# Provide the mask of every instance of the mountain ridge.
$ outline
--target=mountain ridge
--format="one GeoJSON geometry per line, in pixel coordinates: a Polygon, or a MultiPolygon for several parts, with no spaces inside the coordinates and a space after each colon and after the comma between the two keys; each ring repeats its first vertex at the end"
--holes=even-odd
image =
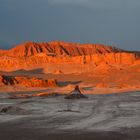
{"type": "Polygon", "coordinates": [[[56,55],[68,55],[72,56],[83,55],[88,55],[96,53],[102,53],[119,52],[124,52],[125,50],[114,47],[101,44],[84,44],[74,43],[59,41],[46,42],[42,42],[36,43],[38,42],[33,42],[29,41],[31,42],[26,42],[22,44],[16,46],[8,50],[1,49],[0,52],[0,54],[2,54],[10,56],[24,57],[34,55],[38,53],[48,53],[46,54],[52,53],[56,55]],[[16,56],[15,54],[16,52],[16,56]]]}
{"type": "Polygon", "coordinates": [[[139,60],[139,52],[132,52],[114,47],[100,44],[86,44],[72,43],[59,41],[47,42],[42,42],[38,43],[29,41],[31,42],[26,42],[22,44],[16,46],[8,50],[0,50],[0,70],[3,71],[15,70],[24,69],[33,69],[37,67],[43,67],[47,64],[50,63],[55,65],[56,64],[61,64],[59,63],[68,64],[75,64],[79,65],[84,64],[99,65],[102,63],[122,65],[130,65],[135,63],[135,61],[139,60]]]}

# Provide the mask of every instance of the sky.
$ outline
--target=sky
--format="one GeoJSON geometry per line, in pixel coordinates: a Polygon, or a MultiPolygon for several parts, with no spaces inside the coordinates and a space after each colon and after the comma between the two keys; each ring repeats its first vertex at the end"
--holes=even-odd
{"type": "Polygon", "coordinates": [[[22,43],[28,41],[42,42],[55,41],[61,41],[83,43],[94,43],[103,44],[115,46],[123,49],[132,50],[136,50],[140,51],[140,0],[0,0],[0,48],[6,49],[22,43]]]}

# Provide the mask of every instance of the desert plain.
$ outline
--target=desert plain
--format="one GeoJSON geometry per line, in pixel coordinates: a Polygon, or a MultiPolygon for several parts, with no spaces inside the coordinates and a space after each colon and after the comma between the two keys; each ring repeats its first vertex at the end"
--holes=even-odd
{"type": "Polygon", "coordinates": [[[41,43],[27,42],[27,43],[19,45],[9,50],[0,50],[0,140],[64,140],[62,139],[74,140],[80,139],[87,140],[139,140],[140,138],[140,59],[140,53],[123,50],[114,47],[97,44],[80,44],[61,42],[55,42],[41,43]],[[65,99],[65,96],[69,95],[76,85],[78,85],[82,94],[88,98],[78,99],[65,99]]]}

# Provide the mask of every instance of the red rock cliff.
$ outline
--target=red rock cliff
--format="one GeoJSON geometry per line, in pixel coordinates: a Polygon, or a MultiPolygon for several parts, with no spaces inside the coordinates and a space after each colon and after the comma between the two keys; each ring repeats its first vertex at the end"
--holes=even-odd
{"type": "Polygon", "coordinates": [[[23,44],[22,44],[8,50],[0,50],[0,70],[7,71],[12,70],[16,70],[24,68],[26,69],[30,69],[30,68],[42,66],[47,63],[78,63],[76,64],[83,63],[91,63],[98,64],[104,62],[113,64],[117,64],[126,65],[133,64],[138,58],[135,52],[128,52],[117,48],[98,44],[82,44],[74,43],[56,42],[40,43],[28,42],[23,44]]]}
{"type": "Polygon", "coordinates": [[[0,86],[4,86],[5,84],[5,86],[12,85],[18,85],[28,87],[53,87],[57,86],[57,84],[56,80],[52,79],[45,80],[36,78],[31,78],[18,76],[14,77],[15,76],[10,76],[0,75],[0,86]]]}

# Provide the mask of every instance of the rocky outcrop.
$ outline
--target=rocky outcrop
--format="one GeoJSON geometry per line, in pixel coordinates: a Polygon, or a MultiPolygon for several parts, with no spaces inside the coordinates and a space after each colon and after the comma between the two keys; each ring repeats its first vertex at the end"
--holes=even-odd
{"type": "Polygon", "coordinates": [[[22,44],[15,47],[9,50],[0,50],[0,70],[3,71],[11,71],[15,70],[24,69],[28,70],[29,69],[33,69],[37,67],[43,67],[46,63],[57,64],[63,64],[61,63],[71,64],[75,63],[76,64],[91,64],[98,65],[103,62],[111,64],[128,65],[133,64],[139,57],[136,52],[129,52],[113,47],[103,45],[95,44],[80,44],[74,43],[56,42],[40,43],[29,42],[22,44]]]}
{"type": "Polygon", "coordinates": [[[11,57],[26,57],[35,55],[40,53],[44,53],[50,56],[66,55],[73,56],[83,55],[96,54],[102,54],[114,52],[118,52],[123,51],[123,50],[113,47],[103,45],[99,44],[81,44],[75,43],[57,42],[47,42],[49,43],[44,42],[40,43],[30,42],[26,42],[26,43],[19,45],[9,50],[0,50],[0,55],[5,55],[11,57]]]}
{"type": "Polygon", "coordinates": [[[22,76],[23,77],[18,76],[16,77],[10,76],[0,75],[0,86],[16,85],[28,87],[53,87],[57,86],[57,84],[56,80],[52,79],[45,80],[36,78],[30,78],[22,76]]]}
{"type": "Polygon", "coordinates": [[[65,96],[65,99],[75,99],[88,98],[86,96],[82,94],[79,88],[79,86],[75,86],[74,90],[69,94],[65,96]]]}
{"type": "Polygon", "coordinates": [[[25,115],[29,114],[29,111],[28,111],[17,106],[13,106],[1,105],[0,108],[0,114],[4,114],[15,115],[25,115]]]}

